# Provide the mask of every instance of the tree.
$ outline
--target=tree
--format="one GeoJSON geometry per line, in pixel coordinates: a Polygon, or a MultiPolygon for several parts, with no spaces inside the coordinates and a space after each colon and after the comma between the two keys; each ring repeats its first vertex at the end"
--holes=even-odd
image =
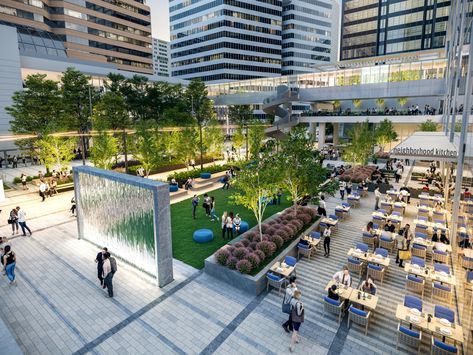
{"type": "Polygon", "coordinates": [[[163,132],[161,136],[162,145],[163,145],[164,154],[168,157],[168,158],[170,162],[174,156],[175,158],[178,154],[178,147],[180,136],[180,132],[178,131],[174,131],[170,132],[163,132]]]}
{"type": "Polygon", "coordinates": [[[62,103],[66,116],[66,121],[68,128],[78,131],[81,135],[80,142],[82,153],[82,161],[85,166],[86,148],[85,135],[90,128],[91,122],[92,96],[96,96],[90,84],[90,78],[74,68],[68,67],[61,78],[61,85],[62,103]]]}
{"type": "Polygon", "coordinates": [[[246,147],[245,145],[246,151],[246,160],[250,159],[249,158],[249,144],[248,142],[249,138],[248,125],[253,118],[253,111],[250,105],[233,105],[229,107],[229,116],[232,121],[239,125],[240,128],[245,128],[246,133],[245,134],[246,139],[245,141],[246,147]]]}
{"type": "Polygon", "coordinates": [[[279,178],[283,188],[289,192],[291,200],[296,207],[302,198],[306,196],[317,196],[321,191],[328,192],[327,189],[332,189],[332,185],[328,184],[324,186],[322,184],[326,181],[327,171],[320,163],[320,156],[318,151],[314,149],[313,141],[313,136],[307,133],[307,128],[300,126],[292,129],[290,133],[281,141],[281,152],[276,156],[278,169],[277,177],[279,178]]]}
{"type": "Polygon", "coordinates": [[[142,164],[146,177],[149,176],[151,170],[161,162],[163,156],[162,145],[160,141],[160,136],[157,127],[157,123],[152,120],[146,120],[144,121],[138,121],[136,125],[137,126],[134,138],[133,150],[135,155],[142,164]]]}
{"type": "Polygon", "coordinates": [[[189,84],[185,93],[188,101],[188,105],[191,109],[191,113],[194,118],[199,131],[199,142],[200,160],[201,170],[203,170],[203,156],[205,147],[203,143],[203,127],[214,117],[213,102],[208,97],[208,92],[204,83],[199,79],[193,79],[189,84]]]}
{"type": "Polygon", "coordinates": [[[51,136],[46,136],[37,141],[39,152],[39,158],[43,163],[48,171],[55,168],[61,171],[67,168],[69,164],[72,160],[74,156],[73,152],[76,145],[76,138],[63,138],[51,136]]]}
{"type": "Polygon", "coordinates": [[[253,125],[251,126],[250,126],[248,134],[249,138],[249,145],[251,158],[253,159],[257,158],[259,153],[260,153],[265,135],[264,128],[260,125],[253,125]]]}
{"type": "Polygon", "coordinates": [[[355,108],[357,108],[357,109],[361,107],[362,103],[362,100],[360,99],[353,99],[352,102],[355,108]]]}
{"type": "Polygon", "coordinates": [[[238,127],[232,137],[232,140],[233,146],[237,152],[238,158],[242,158],[240,156],[241,147],[242,149],[245,140],[245,136],[241,127],[238,127]]]}
{"type": "Polygon", "coordinates": [[[113,158],[118,152],[118,141],[116,138],[104,131],[99,131],[98,135],[94,136],[93,140],[93,144],[90,150],[91,154],[91,160],[95,166],[104,169],[110,169],[112,165],[113,158]]]}
{"type": "Polygon", "coordinates": [[[381,151],[385,152],[384,151],[385,145],[397,139],[397,134],[394,130],[393,125],[391,121],[387,119],[384,119],[378,126],[376,129],[375,133],[376,139],[377,144],[381,147],[381,151]]]}
{"type": "Polygon", "coordinates": [[[385,100],[381,98],[377,98],[379,99],[376,99],[376,103],[377,107],[381,109],[382,108],[383,108],[385,104],[385,100]]]}
{"type": "Polygon", "coordinates": [[[434,122],[430,119],[427,120],[419,125],[419,131],[426,132],[436,132],[438,129],[438,124],[434,122]]]}
{"type": "Polygon", "coordinates": [[[334,100],[333,102],[333,106],[334,110],[338,110],[341,106],[341,101],[339,100],[334,100]]]}
{"type": "Polygon", "coordinates": [[[180,132],[179,131],[178,147],[177,152],[178,150],[178,159],[188,167],[190,159],[195,159],[195,154],[196,150],[195,148],[198,144],[198,132],[193,128],[188,127],[180,132]]]}
{"type": "Polygon", "coordinates": [[[262,240],[262,229],[261,227],[266,207],[278,190],[278,184],[275,178],[278,171],[273,159],[268,155],[266,155],[257,161],[243,168],[238,174],[234,181],[235,192],[229,197],[235,204],[240,205],[252,211],[256,219],[260,236],[260,240],[262,240]]]}
{"type": "Polygon", "coordinates": [[[223,153],[225,135],[221,127],[216,120],[212,120],[209,124],[204,131],[205,145],[206,145],[205,149],[208,155],[214,160],[222,156],[222,151],[223,153]]]}
{"type": "Polygon", "coordinates": [[[348,136],[351,141],[350,145],[346,148],[343,154],[343,159],[348,162],[354,162],[352,163],[363,165],[367,163],[369,158],[372,154],[375,143],[375,138],[373,133],[369,126],[368,120],[362,123],[356,123],[353,129],[348,132],[348,136]]]}
{"type": "Polygon", "coordinates": [[[398,99],[399,104],[402,108],[403,107],[407,104],[408,100],[408,98],[406,97],[401,97],[399,98],[398,99]]]}

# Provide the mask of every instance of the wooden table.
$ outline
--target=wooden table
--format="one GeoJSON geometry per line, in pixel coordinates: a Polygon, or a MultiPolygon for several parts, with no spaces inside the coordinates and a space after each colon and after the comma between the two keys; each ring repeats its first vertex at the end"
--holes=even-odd
{"type": "Polygon", "coordinates": [[[411,309],[403,304],[398,304],[396,310],[396,318],[401,321],[406,322],[414,326],[423,330],[427,330],[428,328],[427,313],[422,312],[418,315],[411,312],[411,309]]]}
{"type": "Polygon", "coordinates": [[[424,268],[419,267],[419,268],[415,267],[410,263],[405,263],[404,270],[409,274],[413,274],[420,277],[427,279],[425,280],[435,281],[451,285],[456,285],[456,277],[453,275],[444,275],[431,269],[426,267],[424,268]]]}
{"type": "MultiPolygon", "coordinates": [[[[353,291],[353,288],[348,286],[343,286],[345,285],[340,284],[340,286],[337,290],[337,292],[340,298],[344,300],[349,299],[353,291]]],[[[332,278],[328,283],[325,288],[326,291],[329,291],[327,290],[333,286],[331,285],[337,284],[332,278]]]]}
{"type": "Polygon", "coordinates": [[[338,205],[337,204],[336,209],[343,210],[343,212],[348,213],[350,211],[351,207],[350,206],[346,206],[338,205]]]}
{"type": "Polygon", "coordinates": [[[379,298],[378,296],[369,294],[370,293],[366,293],[366,297],[364,300],[362,296],[358,300],[358,292],[362,292],[358,290],[354,290],[351,294],[349,298],[349,301],[356,304],[360,305],[363,307],[373,311],[376,309],[379,298]]]}
{"type": "Polygon", "coordinates": [[[388,256],[387,258],[379,257],[372,253],[366,253],[366,257],[364,252],[357,252],[355,248],[350,248],[347,254],[349,256],[365,261],[385,267],[389,267],[390,263],[390,259],[388,256]]]}
{"type": "Polygon", "coordinates": [[[292,266],[287,266],[285,267],[281,266],[280,268],[280,264],[281,263],[277,262],[269,269],[273,272],[278,274],[286,278],[288,278],[293,273],[295,268],[292,266]]]}
{"type": "Polygon", "coordinates": [[[388,190],[387,189],[386,194],[390,195],[397,196],[401,194],[404,196],[410,196],[410,193],[404,190],[403,191],[397,190],[388,190]]]}
{"type": "Polygon", "coordinates": [[[380,212],[375,211],[375,212],[372,213],[372,217],[378,217],[384,219],[385,221],[387,217],[388,216],[380,212]]]}
{"type": "Polygon", "coordinates": [[[463,329],[461,325],[457,324],[452,324],[449,326],[442,323],[438,317],[432,317],[431,322],[427,324],[429,331],[439,337],[448,338],[453,340],[459,343],[463,343],[464,341],[463,329]],[[441,328],[447,328],[451,330],[451,334],[447,334],[440,331],[441,328]]]}
{"type": "Polygon", "coordinates": [[[403,219],[403,217],[401,216],[390,214],[392,215],[387,216],[386,219],[386,220],[397,221],[401,223],[402,223],[403,219]]]}
{"type": "Polygon", "coordinates": [[[438,201],[443,203],[445,202],[445,198],[443,197],[439,197],[423,194],[421,194],[418,196],[419,200],[422,199],[427,199],[431,201],[438,201]]]}
{"type": "Polygon", "coordinates": [[[301,237],[301,240],[304,240],[308,241],[310,246],[316,248],[320,242],[320,239],[318,239],[312,238],[306,235],[306,236],[301,237]]]}
{"type": "Polygon", "coordinates": [[[338,220],[336,220],[329,218],[326,217],[321,220],[321,223],[324,223],[333,227],[337,225],[338,224],[338,220]]]}
{"type": "MultiPolygon", "coordinates": [[[[422,245],[428,248],[428,251],[431,252],[433,248],[436,243],[429,240],[418,237],[413,239],[413,244],[417,244],[422,245]]],[[[444,244],[445,250],[447,252],[451,253],[452,251],[452,246],[450,245],[444,244]]]]}
{"type": "Polygon", "coordinates": [[[436,228],[437,229],[442,229],[443,231],[447,231],[449,230],[445,223],[438,223],[432,222],[416,219],[413,220],[414,225],[422,225],[428,227],[432,229],[436,228]]]}

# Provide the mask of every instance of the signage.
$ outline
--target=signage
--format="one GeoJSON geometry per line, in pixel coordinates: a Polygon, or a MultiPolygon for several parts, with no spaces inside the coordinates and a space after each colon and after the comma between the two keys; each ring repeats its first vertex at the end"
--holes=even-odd
{"type": "Polygon", "coordinates": [[[437,148],[427,149],[419,148],[405,147],[400,148],[395,148],[391,150],[391,154],[395,155],[412,156],[419,156],[437,158],[456,158],[459,153],[455,150],[437,148]]]}

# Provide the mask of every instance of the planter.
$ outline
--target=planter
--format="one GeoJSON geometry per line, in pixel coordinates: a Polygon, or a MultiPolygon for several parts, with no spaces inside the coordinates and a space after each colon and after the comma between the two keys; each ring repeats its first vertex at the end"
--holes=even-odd
{"type": "Polygon", "coordinates": [[[200,178],[203,179],[210,179],[211,177],[211,173],[207,172],[204,172],[200,173],[200,178]]]}
{"type": "Polygon", "coordinates": [[[393,187],[392,185],[383,183],[379,184],[373,183],[374,182],[370,182],[366,185],[368,186],[368,191],[372,192],[375,190],[376,186],[379,186],[381,194],[382,193],[386,193],[386,191],[392,189],[393,187]]]}
{"type": "MultiPolygon", "coordinates": [[[[283,250],[257,274],[253,276],[241,273],[235,270],[232,270],[225,266],[218,264],[213,254],[205,260],[205,264],[204,271],[208,274],[235,287],[253,295],[258,295],[263,292],[266,288],[267,283],[266,276],[267,273],[276,261],[282,261],[286,255],[297,257],[297,245],[300,239],[300,235],[304,235],[316,229],[320,221],[320,218],[304,231],[283,250]]],[[[238,242],[242,238],[241,236],[233,240],[231,244],[238,242]]]]}

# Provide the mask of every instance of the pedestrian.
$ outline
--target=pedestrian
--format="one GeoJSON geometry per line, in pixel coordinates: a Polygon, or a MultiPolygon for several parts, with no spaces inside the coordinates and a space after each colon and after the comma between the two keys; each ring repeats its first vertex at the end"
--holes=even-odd
{"type": "Polygon", "coordinates": [[[54,193],[54,195],[58,193],[56,189],[57,189],[57,178],[53,178],[51,181],[50,191],[50,195],[51,197],[54,193]]]}
{"type": "Polygon", "coordinates": [[[211,203],[210,201],[211,206],[210,215],[212,223],[214,220],[215,222],[215,218],[218,222],[219,219],[216,213],[215,208],[215,198],[213,195],[211,198],[211,203]]]}
{"type": "Polygon", "coordinates": [[[18,227],[18,213],[16,209],[14,207],[10,212],[8,223],[12,225],[12,235],[19,234],[18,227]]]}
{"type": "Polygon", "coordinates": [[[408,253],[407,234],[402,231],[400,231],[400,233],[396,235],[395,240],[396,238],[397,250],[396,263],[399,263],[399,267],[403,267],[403,260],[411,259],[408,253]]]}
{"type": "Polygon", "coordinates": [[[278,189],[277,194],[277,204],[279,205],[281,204],[282,190],[283,189],[278,189]]]}
{"type": "Polygon", "coordinates": [[[47,187],[45,182],[43,180],[40,184],[39,189],[39,194],[42,199],[42,202],[46,201],[45,200],[47,187]]]}
{"type": "Polygon", "coordinates": [[[344,181],[340,181],[339,186],[340,196],[343,201],[345,193],[346,187],[346,182],[344,181]]]}
{"type": "Polygon", "coordinates": [[[191,165],[194,170],[195,168],[195,161],[196,160],[192,159],[190,161],[190,167],[191,165]]]}
{"type": "Polygon", "coordinates": [[[108,251],[107,247],[104,247],[97,255],[95,261],[97,264],[97,276],[100,282],[100,285],[104,288],[106,287],[104,283],[103,270],[103,266],[104,256],[108,251]]]}
{"type": "Polygon", "coordinates": [[[75,212],[76,210],[76,204],[75,197],[72,197],[71,202],[71,206],[70,211],[72,216],[76,216],[75,212]]]}
{"type": "Polygon", "coordinates": [[[18,160],[18,159],[16,155],[14,155],[12,161],[12,168],[17,168],[18,160]]]}
{"type": "Polygon", "coordinates": [[[26,186],[27,182],[27,177],[26,175],[22,173],[20,177],[23,188],[23,190],[28,190],[28,187],[26,186]]]}
{"type": "Polygon", "coordinates": [[[16,209],[18,216],[18,223],[20,226],[22,230],[23,234],[23,236],[26,236],[26,229],[29,233],[31,237],[32,233],[30,229],[26,224],[26,214],[24,210],[21,210],[19,206],[17,206],[16,209]]]}
{"type": "Polygon", "coordinates": [[[319,200],[318,213],[321,216],[327,217],[326,208],[325,196],[321,195],[319,200]]]}
{"type": "Polygon", "coordinates": [[[282,325],[283,329],[288,333],[293,330],[292,318],[291,313],[291,303],[294,293],[297,289],[296,281],[296,277],[295,276],[291,276],[289,280],[289,283],[286,288],[285,295],[283,300],[282,309],[283,313],[285,313],[289,315],[289,316],[288,320],[284,323],[282,325]]]}
{"type": "Polygon", "coordinates": [[[399,164],[395,173],[395,177],[396,183],[399,183],[399,181],[402,175],[402,169],[400,165],[399,164]]]}
{"type": "Polygon", "coordinates": [[[381,192],[379,190],[379,186],[376,186],[375,191],[374,189],[375,199],[375,210],[377,211],[379,208],[379,203],[381,196],[381,192]]]}
{"type": "Polygon", "coordinates": [[[331,228],[328,224],[323,233],[324,241],[323,246],[324,244],[324,256],[328,258],[330,253],[330,244],[331,232],[331,228]]]}
{"type": "Polygon", "coordinates": [[[229,178],[229,174],[228,171],[222,179],[223,185],[222,190],[225,190],[226,187],[228,191],[230,185],[229,182],[230,176],[229,178]]]}
{"type": "Polygon", "coordinates": [[[296,290],[291,301],[291,315],[293,327],[293,331],[291,339],[290,351],[293,352],[295,348],[295,344],[300,342],[300,338],[299,331],[301,325],[304,321],[304,307],[302,302],[300,301],[301,297],[301,292],[298,290],[296,290]]]}
{"type": "Polygon", "coordinates": [[[106,252],[103,256],[103,274],[104,284],[108,291],[108,298],[113,298],[113,285],[112,281],[114,274],[116,271],[116,262],[114,258],[111,258],[110,252],[106,252]]]}
{"type": "Polygon", "coordinates": [[[14,269],[15,271],[16,261],[16,256],[9,245],[4,246],[3,261],[3,265],[5,269],[6,273],[7,276],[10,281],[10,285],[16,285],[15,276],[14,269]]]}
{"type": "Polygon", "coordinates": [[[207,217],[210,217],[211,201],[211,200],[207,193],[205,195],[204,193],[203,205],[207,217]]]}
{"type": "Polygon", "coordinates": [[[191,203],[192,201],[193,215],[193,219],[196,219],[196,210],[199,203],[199,197],[197,195],[193,195],[195,196],[193,197],[191,203]]]}
{"type": "Polygon", "coordinates": [[[226,220],[226,233],[229,240],[233,239],[233,216],[234,218],[233,212],[230,212],[227,217],[226,220]]]}
{"type": "Polygon", "coordinates": [[[351,194],[353,185],[351,180],[350,179],[346,185],[346,191],[348,197],[351,194]]]}
{"type": "Polygon", "coordinates": [[[234,219],[233,218],[233,222],[236,234],[238,235],[240,230],[241,224],[241,219],[238,213],[237,213],[234,219]]]}
{"type": "Polygon", "coordinates": [[[227,211],[224,211],[221,218],[222,237],[222,239],[225,239],[226,229],[226,225],[227,215],[228,217],[227,211]]]}

